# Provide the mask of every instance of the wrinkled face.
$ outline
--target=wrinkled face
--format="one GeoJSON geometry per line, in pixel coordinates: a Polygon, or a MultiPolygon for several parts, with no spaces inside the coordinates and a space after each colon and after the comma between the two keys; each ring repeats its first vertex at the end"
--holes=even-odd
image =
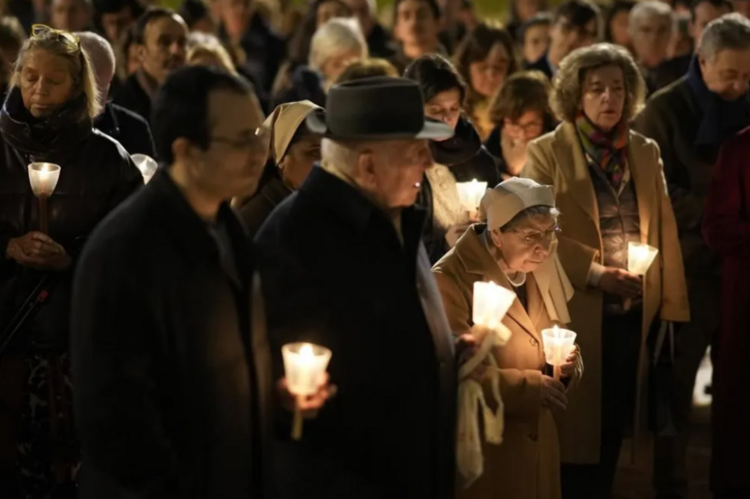
{"type": "Polygon", "coordinates": [[[524,43],[522,48],[524,60],[530,63],[533,63],[539,60],[547,51],[549,44],[549,35],[550,27],[547,25],[537,25],[528,28],[524,34],[524,43]]]}
{"type": "Polygon", "coordinates": [[[643,64],[646,68],[654,68],[667,58],[667,53],[672,31],[672,21],[669,17],[655,16],[649,16],[640,18],[634,28],[632,43],[635,52],[637,60],[643,64]]]}
{"type": "Polygon", "coordinates": [[[91,14],[90,10],[85,2],[81,0],[53,0],[51,8],[50,25],[54,28],[72,32],[85,30],[89,25],[91,21],[91,14]]]}
{"type": "Polygon", "coordinates": [[[412,206],[416,201],[425,170],[432,165],[432,158],[426,140],[402,140],[394,141],[371,143],[369,148],[364,148],[359,156],[358,172],[362,183],[362,187],[374,197],[381,206],[390,209],[396,209],[412,206]]]}
{"type": "Polygon", "coordinates": [[[20,88],[24,105],[31,115],[37,118],[48,117],[60,110],[72,96],[74,89],[74,83],[70,73],[71,69],[69,63],[61,57],[51,54],[45,50],[37,49],[27,52],[25,58],[20,77],[20,88]]]}
{"type": "Polygon", "coordinates": [[[452,89],[440,93],[425,103],[425,116],[432,119],[440,121],[448,125],[455,130],[461,113],[461,92],[457,89],[452,89]]]}
{"type": "Polygon", "coordinates": [[[622,117],[626,94],[623,72],[621,68],[616,66],[605,66],[589,70],[585,73],[582,90],[582,98],[581,107],[587,118],[601,130],[607,132],[617,125],[622,117]]]}
{"type": "Polygon", "coordinates": [[[252,15],[251,0],[216,0],[221,2],[221,15],[222,21],[228,35],[234,39],[238,39],[243,35],[252,15]]]}
{"type": "Polygon", "coordinates": [[[419,0],[403,0],[398,6],[396,23],[394,31],[395,38],[402,43],[412,45],[427,45],[436,43],[439,31],[438,20],[434,16],[432,11],[427,3],[419,0]]]}
{"type": "Polygon", "coordinates": [[[535,15],[540,12],[540,4],[539,0],[514,0],[517,14],[521,23],[526,21],[535,15]]]}
{"type": "Polygon", "coordinates": [[[502,87],[508,72],[510,63],[510,55],[502,44],[496,43],[491,49],[485,60],[471,63],[469,67],[470,84],[477,93],[488,99],[493,97],[498,90],[502,87]]]}
{"type": "Polygon", "coordinates": [[[492,242],[501,251],[504,261],[512,271],[526,273],[535,271],[551,254],[553,245],[556,240],[558,231],[556,218],[549,214],[540,214],[527,217],[513,227],[503,232],[496,230],[491,231],[492,242]]]}
{"type": "Polygon", "coordinates": [[[368,36],[375,25],[376,21],[373,16],[368,0],[344,0],[344,2],[357,18],[365,35],[368,36]]]}
{"type": "MultiPolygon", "coordinates": [[[[694,21],[692,21],[689,28],[691,37],[694,39],[695,47],[699,47],[702,34],[708,24],[714,20],[726,14],[730,13],[729,9],[725,7],[720,7],[718,8],[708,2],[703,2],[694,7],[694,21]]],[[[749,4],[750,2],[743,2],[749,4]]]]}
{"type": "Polygon", "coordinates": [[[518,119],[514,120],[506,118],[503,125],[503,131],[509,135],[513,140],[526,143],[542,135],[544,131],[544,117],[542,112],[535,110],[530,110],[523,113],[518,119]]]}
{"type": "Polygon", "coordinates": [[[328,58],[321,69],[326,81],[331,82],[336,81],[350,63],[360,59],[363,54],[359,51],[349,51],[347,52],[343,52],[328,58]]]}
{"type": "Polygon", "coordinates": [[[576,49],[586,47],[592,45],[597,41],[598,31],[597,20],[593,19],[583,27],[573,25],[568,19],[563,17],[554,24],[551,30],[550,35],[551,41],[550,50],[554,50],[564,56],[576,49]]]}
{"type": "Polygon", "coordinates": [[[724,99],[730,101],[737,100],[747,92],[750,79],[750,50],[742,50],[727,49],[716,52],[714,59],[708,59],[699,54],[699,60],[704,82],[709,89],[724,99]]]}
{"type": "Polygon", "coordinates": [[[104,13],[101,17],[101,22],[105,35],[110,43],[114,44],[119,42],[122,38],[127,30],[136,22],[130,6],[127,6],[118,12],[104,13]]]}
{"type": "Polygon", "coordinates": [[[191,158],[184,160],[196,185],[201,185],[216,198],[229,199],[233,197],[251,195],[255,191],[266,161],[269,147],[269,135],[258,132],[264,118],[256,99],[251,93],[239,93],[222,90],[216,90],[209,94],[208,107],[210,131],[210,141],[208,149],[204,151],[197,147],[191,147],[191,158]]]}
{"type": "Polygon", "coordinates": [[[172,71],[181,67],[185,64],[188,29],[183,20],[177,14],[170,17],[162,17],[154,20],[146,26],[144,34],[144,44],[138,47],[139,59],[144,70],[160,84],[161,84],[172,71]]]}
{"type": "Polygon", "coordinates": [[[346,17],[350,15],[350,13],[348,9],[338,1],[327,1],[320,4],[316,13],[316,28],[318,29],[331,19],[338,17],[346,17]]]}
{"type": "Polygon", "coordinates": [[[610,32],[612,40],[612,43],[625,47],[630,47],[631,41],[629,26],[629,11],[623,10],[614,15],[610,22],[610,32]]]}
{"type": "Polygon", "coordinates": [[[306,132],[301,139],[290,145],[286,153],[282,159],[277,165],[282,172],[283,179],[296,190],[302,184],[309,174],[315,163],[319,162],[321,158],[321,136],[306,132]]]}

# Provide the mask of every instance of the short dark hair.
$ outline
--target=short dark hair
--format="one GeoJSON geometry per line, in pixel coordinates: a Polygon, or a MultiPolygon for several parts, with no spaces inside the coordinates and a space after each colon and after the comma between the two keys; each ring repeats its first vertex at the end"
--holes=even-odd
{"type": "Polygon", "coordinates": [[[595,19],[600,19],[600,10],[596,5],[585,0],[571,0],[559,6],[554,19],[555,24],[562,18],[567,19],[572,26],[581,28],[586,26],[590,22],[595,19]]]}
{"type": "Polygon", "coordinates": [[[101,20],[103,15],[106,14],[117,13],[129,7],[134,20],[138,18],[143,14],[144,10],[143,6],[136,0],[94,0],[93,4],[94,16],[94,25],[100,32],[104,33],[103,26],[101,20]]]}
{"type": "MultiPolygon", "coordinates": [[[[436,0],[416,0],[422,3],[426,3],[430,9],[433,15],[436,20],[441,18],[442,12],[440,7],[436,0]]],[[[400,5],[404,0],[396,0],[393,4],[393,25],[395,26],[397,21],[398,15],[398,9],[400,5]]]]}
{"type": "Polygon", "coordinates": [[[440,93],[452,90],[458,90],[460,94],[460,99],[463,104],[467,91],[467,86],[465,81],[450,61],[438,54],[429,54],[420,57],[411,63],[405,70],[404,77],[417,82],[422,91],[424,102],[428,102],[440,93]]]}
{"type": "Polygon", "coordinates": [[[725,8],[729,10],[729,12],[734,12],[734,7],[732,3],[728,0],[693,0],[690,6],[690,11],[691,21],[695,23],[696,17],[696,10],[698,6],[704,3],[708,3],[718,10],[719,9],[725,8]]]}
{"type": "Polygon", "coordinates": [[[160,7],[150,7],[138,18],[133,28],[133,43],[140,45],[144,43],[146,27],[154,21],[163,18],[172,17],[177,14],[171,9],[160,7]]]}
{"type": "Polygon", "coordinates": [[[179,8],[178,13],[186,23],[189,28],[191,28],[198,22],[210,16],[210,14],[207,4],[202,0],[183,0],[179,8]]]}
{"type": "Polygon", "coordinates": [[[553,18],[551,14],[547,12],[540,12],[530,18],[520,26],[516,33],[516,39],[518,44],[523,45],[525,42],[525,36],[527,31],[532,28],[538,26],[549,26],[553,23],[553,18]]]}
{"type": "Polygon", "coordinates": [[[151,127],[158,157],[169,165],[173,162],[172,143],[179,138],[185,138],[202,149],[208,148],[210,141],[209,116],[209,96],[212,91],[224,90],[240,94],[252,92],[252,88],[245,80],[221,69],[200,65],[183,67],[169,75],[155,96],[152,113],[151,127]]]}
{"type": "Polygon", "coordinates": [[[604,36],[605,41],[613,43],[612,30],[611,26],[612,22],[617,15],[622,12],[630,12],[636,4],[636,0],[616,0],[606,11],[604,30],[605,31],[604,36]]]}
{"type": "Polygon", "coordinates": [[[500,127],[506,118],[515,121],[528,111],[537,111],[541,113],[546,123],[553,123],[553,114],[549,104],[549,100],[552,90],[552,86],[546,75],[538,71],[523,71],[510,76],[491,101],[489,115],[491,122],[500,127]]]}
{"type": "Polygon", "coordinates": [[[339,76],[336,81],[337,84],[367,78],[382,76],[399,77],[398,71],[388,60],[380,58],[368,58],[355,61],[348,65],[344,71],[339,76]]]}

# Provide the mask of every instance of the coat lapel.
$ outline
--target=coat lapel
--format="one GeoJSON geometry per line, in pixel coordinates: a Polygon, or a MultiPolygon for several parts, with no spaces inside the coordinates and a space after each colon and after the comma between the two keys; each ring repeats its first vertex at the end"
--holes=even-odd
{"type": "Polygon", "coordinates": [[[590,174],[574,124],[565,122],[555,132],[555,139],[552,144],[557,163],[562,166],[561,170],[567,178],[567,185],[570,193],[580,205],[589,217],[596,222],[598,227],[599,216],[595,193],[590,174]]]}
{"type": "MultiPolygon", "coordinates": [[[[482,239],[483,235],[477,233],[477,228],[481,231],[487,227],[480,224],[474,224],[458,242],[455,249],[467,273],[479,276],[483,282],[491,282],[515,292],[512,286],[491,255],[487,250],[482,239]]],[[[506,315],[517,323],[533,337],[540,341],[539,336],[531,319],[519,300],[515,299],[506,315]]]]}
{"type": "Polygon", "coordinates": [[[650,220],[652,211],[659,208],[653,206],[654,198],[652,195],[649,179],[652,173],[641,170],[642,165],[653,165],[652,158],[642,157],[647,153],[651,151],[651,148],[640,147],[644,141],[637,139],[632,132],[630,134],[628,148],[628,165],[638,198],[637,199],[640,222],[641,242],[648,242],[648,237],[650,220]]]}

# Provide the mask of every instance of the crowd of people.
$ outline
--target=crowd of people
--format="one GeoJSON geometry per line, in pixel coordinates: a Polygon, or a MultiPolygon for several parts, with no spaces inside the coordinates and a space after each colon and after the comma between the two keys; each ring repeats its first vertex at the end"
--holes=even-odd
{"type": "Polygon", "coordinates": [[[713,370],[711,489],[716,499],[749,499],[750,396],[741,372],[750,357],[750,175],[750,0],[617,0],[607,5],[571,0],[552,7],[542,0],[511,0],[506,20],[483,20],[470,0],[395,0],[389,12],[378,12],[375,0],[313,0],[302,9],[278,0],[184,0],[176,11],[149,0],[8,0],[0,17],[0,250],[0,497],[11,499],[194,498],[320,498],[610,499],[623,449],[636,460],[637,441],[653,439],[653,488],[657,499],[688,497],[687,457],[696,373],[710,345],[713,370]],[[281,346],[298,341],[321,345],[333,352],[327,373],[311,396],[294,393],[287,381],[281,346]],[[491,324],[475,322],[476,283],[491,282],[516,295],[503,319],[491,324]],[[576,332],[576,343],[558,368],[548,365],[543,331],[554,327],[576,332]],[[659,250],[651,267],[637,274],[629,265],[629,247],[638,242],[659,250]],[[488,185],[475,209],[467,209],[458,184],[475,181],[488,185]],[[60,174],[52,193],[41,194],[32,174],[37,167],[60,174]],[[159,162],[156,174],[145,174],[143,157],[159,162]],[[305,421],[302,439],[292,437],[299,414],[305,421]]]}

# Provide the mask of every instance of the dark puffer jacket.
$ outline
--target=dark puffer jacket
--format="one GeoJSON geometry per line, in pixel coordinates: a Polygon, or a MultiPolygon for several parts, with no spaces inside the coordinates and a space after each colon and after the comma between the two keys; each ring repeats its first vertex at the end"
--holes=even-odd
{"type": "MultiPolygon", "coordinates": [[[[90,232],[118,204],[143,183],[142,176],[120,144],[93,128],[90,120],[79,120],[86,98],[82,96],[67,104],[56,116],[41,120],[33,118],[24,107],[19,88],[13,88],[0,114],[0,252],[5,255],[9,240],[37,230],[39,226],[38,202],[31,189],[27,169],[29,163],[39,161],[51,162],[61,166],[61,172],[55,192],[48,201],[49,236],[64,247],[75,263],[75,255],[90,232]]],[[[58,282],[41,311],[17,337],[11,348],[17,350],[63,351],[67,347],[71,268],[57,275],[58,282]]],[[[0,332],[4,328],[41,278],[43,273],[18,265],[15,261],[4,258],[0,262],[0,332]]]]}

